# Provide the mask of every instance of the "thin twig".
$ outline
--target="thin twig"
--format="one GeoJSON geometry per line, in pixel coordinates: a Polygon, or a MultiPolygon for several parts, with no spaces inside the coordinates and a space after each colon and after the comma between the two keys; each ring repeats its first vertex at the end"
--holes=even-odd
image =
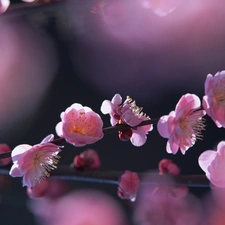
{"type": "MultiPolygon", "coordinates": [[[[51,172],[51,176],[66,180],[72,180],[81,182],[104,183],[109,184],[113,184],[118,185],[118,181],[120,177],[125,171],[100,171],[82,170],[74,168],[67,166],[59,166],[57,169],[51,172]]],[[[174,176],[170,175],[161,175],[154,173],[148,172],[143,173],[138,173],[141,180],[141,184],[146,185],[157,185],[161,184],[178,185],[184,185],[190,187],[203,187],[207,188],[211,186],[208,180],[205,175],[178,175],[174,176]],[[142,180],[142,178],[147,178],[147,180],[145,179],[142,180]],[[171,180],[173,181],[171,184],[171,180]]],[[[9,174],[10,167],[4,167],[0,169],[0,174],[9,174]]]]}

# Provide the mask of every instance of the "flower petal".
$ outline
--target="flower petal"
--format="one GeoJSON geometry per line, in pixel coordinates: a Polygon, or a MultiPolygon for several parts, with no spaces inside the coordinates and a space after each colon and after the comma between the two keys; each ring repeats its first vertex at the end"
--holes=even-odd
{"type": "Polygon", "coordinates": [[[32,148],[32,146],[25,144],[21,144],[23,145],[20,145],[16,147],[12,150],[11,157],[13,162],[16,162],[19,158],[24,156],[24,153],[32,148]]]}
{"type": "Polygon", "coordinates": [[[210,150],[206,150],[208,151],[204,151],[199,157],[198,160],[199,165],[203,171],[207,174],[208,174],[208,168],[209,166],[215,158],[217,154],[216,151],[210,150]]]}

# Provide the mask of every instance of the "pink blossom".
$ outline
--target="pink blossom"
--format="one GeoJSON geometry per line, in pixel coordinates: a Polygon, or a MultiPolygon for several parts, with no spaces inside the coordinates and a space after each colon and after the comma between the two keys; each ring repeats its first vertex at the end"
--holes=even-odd
{"type": "Polygon", "coordinates": [[[136,197],[140,184],[140,180],[138,174],[134,172],[129,171],[125,171],[125,173],[121,175],[121,176],[119,179],[118,196],[123,199],[128,199],[132,201],[135,201],[136,197]]]}
{"type": "Polygon", "coordinates": [[[49,191],[51,190],[51,186],[49,181],[48,179],[45,179],[41,180],[41,182],[36,182],[34,186],[32,187],[27,187],[27,195],[31,198],[40,198],[46,196],[49,191]]]}
{"type": "Polygon", "coordinates": [[[89,189],[87,190],[79,190],[71,192],[62,197],[57,199],[58,200],[53,199],[43,198],[35,201],[30,199],[29,207],[32,212],[36,215],[41,225],[107,225],[128,225],[123,209],[119,203],[109,195],[105,194],[105,193],[89,189]]]}
{"type": "Polygon", "coordinates": [[[8,8],[10,4],[10,1],[8,0],[0,0],[0,14],[5,12],[8,8]]]}
{"type": "Polygon", "coordinates": [[[79,155],[75,156],[74,160],[74,164],[76,168],[82,168],[95,169],[99,169],[99,168],[101,164],[98,153],[94,150],[90,149],[87,149],[79,155]]]}
{"type": "MultiPolygon", "coordinates": [[[[6,144],[0,144],[0,154],[10,152],[11,151],[10,147],[6,144]]],[[[5,159],[0,159],[0,166],[4,166],[10,164],[11,162],[11,158],[3,158],[5,159]]]]}
{"type": "MultiPolygon", "coordinates": [[[[180,185],[178,186],[172,186],[168,185],[164,184],[166,185],[160,185],[155,188],[154,193],[161,193],[162,191],[165,192],[165,191],[170,194],[174,197],[179,198],[186,196],[188,192],[188,188],[189,187],[180,185]]],[[[180,173],[180,169],[172,160],[166,159],[162,159],[159,163],[158,167],[159,169],[159,174],[164,175],[162,174],[179,175],[180,173]]]]}
{"type": "Polygon", "coordinates": [[[75,146],[83,146],[87,144],[91,144],[103,138],[103,130],[102,132],[103,123],[99,115],[93,111],[92,110],[92,109],[88,107],[84,107],[80,104],[76,103],[67,108],[64,113],[63,111],[61,114],[61,119],[62,121],[57,124],[56,129],[56,133],[61,137],[65,138],[66,141],[74,145],[75,146]]]}
{"type": "Polygon", "coordinates": [[[201,220],[201,208],[200,201],[194,196],[190,194],[190,193],[182,197],[176,198],[178,197],[171,194],[171,189],[165,187],[171,187],[176,185],[170,178],[166,176],[162,176],[159,180],[154,174],[149,174],[148,176],[143,178],[143,185],[141,185],[138,194],[137,199],[134,206],[135,206],[133,216],[134,214],[134,223],[142,225],[199,225],[201,220]],[[159,188],[157,192],[156,191],[155,184],[164,182],[164,188],[159,188]]]}
{"type": "Polygon", "coordinates": [[[61,151],[58,146],[52,143],[48,143],[54,139],[54,135],[49,135],[39,144],[32,146],[25,144],[20,145],[14,148],[11,155],[13,164],[9,173],[12,177],[23,177],[23,186],[33,187],[36,183],[49,176],[50,176],[50,171],[55,169],[60,157],[58,154],[61,151]]]}
{"type": "Polygon", "coordinates": [[[110,121],[112,126],[123,124],[129,125],[130,127],[134,127],[136,128],[127,128],[129,129],[119,131],[119,138],[123,141],[131,140],[132,144],[135,146],[141,146],[145,143],[147,139],[147,135],[149,131],[152,131],[153,127],[153,125],[151,124],[143,126],[136,127],[137,125],[146,120],[147,120],[151,119],[145,115],[142,111],[142,108],[137,106],[135,101],[134,101],[128,96],[126,100],[122,103],[122,99],[120,95],[116,94],[112,99],[111,101],[107,100],[103,101],[101,108],[102,113],[105,114],[109,114],[110,116],[110,121]]]}
{"type": "Polygon", "coordinates": [[[224,188],[225,188],[225,178],[224,174],[225,168],[225,141],[221,141],[217,146],[217,151],[209,150],[206,151],[202,153],[199,157],[198,161],[201,168],[206,174],[206,176],[210,181],[211,183],[217,187],[224,188]]]}
{"type": "Polygon", "coordinates": [[[179,148],[183,154],[191,147],[194,145],[197,139],[201,139],[202,137],[201,131],[204,130],[205,125],[204,124],[204,119],[202,118],[205,114],[205,111],[200,109],[201,105],[200,99],[196,95],[192,94],[183,95],[177,104],[175,110],[170,112],[169,115],[162,116],[158,122],[157,126],[159,134],[163,137],[168,139],[166,149],[168,153],[176,154],[179,148]]]}
{"type": "Polygon", "coordinates": [[[180,169],[175,163],[174,164],[172,160],[166,159],[162,159],[159,163],[158,167],[159,169],[160,174],[165,174],[165,173],[173,175],[177,175],[180,174],[180,169]]]}
{"type": "Polygon", "coordinates": [[[216,73],[215,76],[208,74],[208,75],[205,82],[205,95],[203,98],[203,106],[208,116],[210,116],[217,126],[218,127],[225,127],[225,71],[221,71],[216,73]]]}

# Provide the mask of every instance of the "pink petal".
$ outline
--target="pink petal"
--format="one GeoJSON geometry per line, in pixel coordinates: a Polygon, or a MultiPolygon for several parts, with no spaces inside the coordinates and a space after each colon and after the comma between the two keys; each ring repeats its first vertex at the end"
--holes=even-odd
{"type": "Polygon", "coordinates": [[[139,127],[136,129],[132,129],[133,135],[132,133],[131,139],[130,139],[133,145],[139,147],[145,144],[145,143],[147,139],[145,131],[139,128],[139,127]]]}
{"type": "Polygon", "coordinates": [[[10,172],[9,173],[10,176],[15,177],[19,177],[23,176],[23,175],[18,167],[19,167],[18,164],[14,163],[11,168],[10,172]]]}
{"type": "Polygon", "coordinates": [[[169,138],[171,134],[174,129],[175,125],[174,116],[175,118],[175,111],[173,111],[167,116],[162,116],[158,122],[157,125],[157,129],[160,135],[165,138],[169,138]]]}
{"type": "Polygon", "coordinates": [[[32,148],[32,146],[25,144],[21,144],[23,145],[19,145],[12,150],[11,157],[13,162],[17,161],[20,157],[24,157],[24,153],[32,148]]]}
{"type": "Polygon", "coordinates": [[[213,76],[210,74],[208,74],[206,79],[205,82],[204,86],[205,90],[205,94],[207,95],[210,91],[212,87],[213,83],[213,76]]]}
{"type": "Polygon", "coordinates": [[[175,143],[175,142],[170,139],[167,141],[166,149],[168,153],[176,154],[178,152],[179,146],[179,145],[175,143]]]}
{"type": "Polygon", "coordinates": [[[54,140],[54,135],[52,134],[50,134],[42,140],[41,143],[45,143],[50,142],[54,140]]]}
{"type": "Polygon", "coordinates": [[[112,103],[118,106],[119,105],[122,103],[122,96],[121,98],[120,94],[115,94],[115,95],[112,99],[112,103]]]}
{"type": "Polygon", "coordinates": [[[63,129],[62,124],[63,126],[62,122],[59,122],[56,126],[55,130],[56,128],[56,132],[59,137],[63,137],[63,129]]]}
{"type": "Polygon", "coordinates": [[[127,112],[121,116],[122,120],[124,120],[126,124],[128,124],[130,126],[136,126],[142,122],[143,120],[140,118],[134,115],[132,111],[130,109],[129,111],[125,111],[127,112]]]}
{"type": "Polygon", "coordinates": [[[10,1],[8,0],[0,0],[0,14],[5,12],[8,8],[10,4],[10,1]]]}
{"type": "Polygon", "coordinates": [[[208,174],[208,170],[209,164],[210,166],[212,162],[215,158],[217,154],[216,151],[210,150],[208,150],[204,152],[199,156],[198,161],[199,165],[203,171],[207,174],[208,174]]]}
{"type": "Polygon", "coordinates": [[[112,111],[112,103],[108,100],[104,100],[102,104],[100,109],[103,114],[110,114],[112,111]]]}

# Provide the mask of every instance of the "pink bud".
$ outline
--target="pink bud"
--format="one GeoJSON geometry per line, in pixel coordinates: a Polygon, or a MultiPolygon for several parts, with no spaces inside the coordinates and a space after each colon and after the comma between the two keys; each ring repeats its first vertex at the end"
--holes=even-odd
{"type": "Polygon", "coordinates": [[[172,160],[166,159],[162,159],[159,163],[158,167],[159,169],[160,174],[162,174],[167,173],[172,175],[176,175],[180,174],[180,170],[178,166],[174,163],[173,162],[172,160]]]}
{"type": "MultiPolygon", "coordinates": [[[[4,153],[11,152],[11,151],[10,147],[6,144],[0,144],[0,154],[4,153]]],[[[4,166],[10,164],[11,162],[11,158],[3,158],[5,159],[0,159],[0,166],[4,166]]]]}
{"type": "Polygon", "coordinates": [[[95,150],[89,149],[87,149],[79,155],[75,156],[74,160],[74,164],[76,168],[82,168],[95,169],[99,169],[99,168],[101,164],[98,154],[95,150]]]}
{"type": "Polygon", "coordinates": [[[139,177],[137,173],[133,172],[127,170],[119,179],[118,196],[123,199],[130,199],[131,201],[135,201],[138,189],[139,189],[140,185],[140,181],[139,177]]]}

